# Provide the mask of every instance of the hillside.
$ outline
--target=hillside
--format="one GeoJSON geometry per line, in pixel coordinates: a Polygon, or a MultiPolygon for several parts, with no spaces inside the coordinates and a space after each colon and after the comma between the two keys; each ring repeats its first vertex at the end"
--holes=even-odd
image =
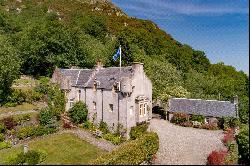
{"type": "MultiPolygon", "coordinates": [[[[35,76],[50,76],[56,66],[64,68],[68,68],[72,66],[77,66],[83,68],[90,68],[94,67],[96,60],[101,60],[105,66],[118,66],[118,62],[113,61],[112,56],[120,44],[122,47],[122,65],[129,65],[134,61],[139,61],[144,63],[146,73],[153,82],[153,97],[167,100],[170,96],[199,98],[210,99],[231,100],[234,95],[238,95],[240,100],[240,115],[243,122],[248,121],[248,102],[249,98],[248,91],[249,80],[248,76],[241,71],[236,71],[234,67],[225,65],[223,63],[215,64],[211,64],[203,51],[195,50],[190,46],[177,41],[151,21],[130,17],[107,0],[0,0],[0,60],[0,64],[9,64],[13,69],[0,75],[6,81],[8,76],[13,75],[5,73],[15,73],[12,78],[16,78],[20,73],[35,76]]],[[[3,100],[8,93],[8,88],[1,93],[3,100]]],[[[3,80],[0,88],[3,88],[6,84],[3,80]]]]}

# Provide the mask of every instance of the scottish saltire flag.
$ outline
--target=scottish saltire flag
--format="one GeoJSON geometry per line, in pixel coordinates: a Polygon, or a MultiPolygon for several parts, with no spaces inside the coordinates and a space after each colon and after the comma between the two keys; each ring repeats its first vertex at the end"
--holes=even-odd
{"type": "Polygon", "coordinates": [[[119,57],[121,55],[121,51],[120,46],[117,51],[113,56],[113,60],[116,61],[119,57]]]}

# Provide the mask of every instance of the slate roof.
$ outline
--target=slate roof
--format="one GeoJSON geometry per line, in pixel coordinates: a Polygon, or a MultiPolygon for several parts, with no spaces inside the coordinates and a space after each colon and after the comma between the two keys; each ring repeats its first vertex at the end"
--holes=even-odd
{"type": "Polygon", "coordinates": [[[236,117],[236,109],[235,104],[228,101],[207,100],[197,99],[176,98],[175,98],[171,98],[170,100],[169,98],[169,112],[181,112],[189,114],[201,115],[215,117],[236,117]]]}
{"type": "Polygon", "coordinates": [[[76,85],[76,81],[78,77],[79,72],[83,70],[85,71],[86,70],[88,71],[89,69],[60,69],[60,71],[63,77],[68,76],[72,77],[71,78],[71,85],[74,86],[76,85]]]}
{"type": "Polygon", "coordinates": [[[71,76],[71,80],[72,86],[81,87],[92,88],[94,84],[94,81],[98,81],[100,82],[100,86],[96,88],[110,89],[108,90],[112,89],[113,86],[115,82],[120,81],[122,77],[130,77],[133,75],[133,71],[132,66],[128,66],[126,67],[122,67],[120,72],[120,68],[118,67],[100,68],[96,70],[97,69],[60,69],[61,74],[64,76],[71,76]]]}

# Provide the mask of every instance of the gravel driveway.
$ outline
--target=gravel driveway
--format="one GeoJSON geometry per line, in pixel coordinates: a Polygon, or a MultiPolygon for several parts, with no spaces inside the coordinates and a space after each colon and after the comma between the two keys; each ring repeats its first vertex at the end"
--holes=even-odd
{"type": "Polygon", "coordinates": [[[150,123],[150,130],[158,133],[160,142],[160,146],[158,151],[156,155],[158,157],[153,164],[162,165],[205,165],[207,160],[207,156],[214,150],[219,149],[223,149],[225,148],[221,141],[222,137],[223,137],[222,130],[211,131],[203,129],[189,128],[179,126],[172,124],[165,120],[161,119],[152,119],[150,123]]]}

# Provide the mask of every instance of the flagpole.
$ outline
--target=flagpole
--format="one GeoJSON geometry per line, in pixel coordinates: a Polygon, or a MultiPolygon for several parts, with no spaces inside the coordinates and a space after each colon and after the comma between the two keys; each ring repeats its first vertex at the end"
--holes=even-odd
{"type": "Polygon", "coordinates": [[[121,70],[121,44],[119,48],[120,50],[120,72],[121,70]]]}

